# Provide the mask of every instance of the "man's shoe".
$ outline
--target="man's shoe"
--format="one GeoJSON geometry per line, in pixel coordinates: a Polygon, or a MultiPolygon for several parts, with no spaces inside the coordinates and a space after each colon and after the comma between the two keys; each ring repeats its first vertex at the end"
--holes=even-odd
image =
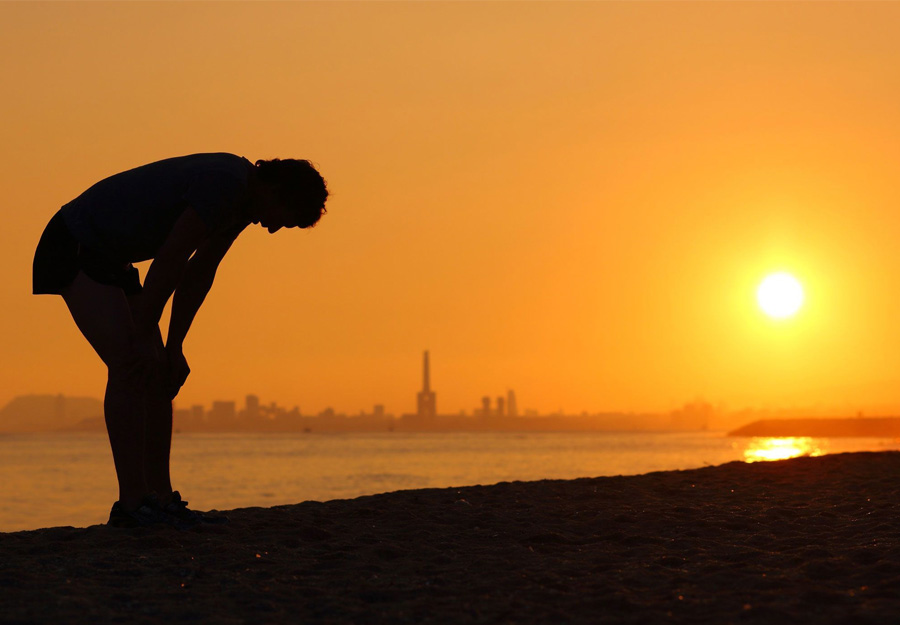
{"type": "Polygon", "coordinates": [[[147,527],[158,524],[172,524],[173,520],[160,506],[158,500],[152,496],[146,496],[136,510],[128,511],[122,506],[121,501],[116,501],[112,507],[107,525],[112,527],[125,528],[147,527]]]}
{"type": "Polygon", "coordinates": [[[216,515],[189,509],[187,506],[189,502],[182,500],[179,491],[173,491],[172,496],[172,500],[163,508],[164,512],[185,524],[191,526],[197,525],[201,523],[218,524],[227,523],[228,519],[222,515],[216,515]]]}

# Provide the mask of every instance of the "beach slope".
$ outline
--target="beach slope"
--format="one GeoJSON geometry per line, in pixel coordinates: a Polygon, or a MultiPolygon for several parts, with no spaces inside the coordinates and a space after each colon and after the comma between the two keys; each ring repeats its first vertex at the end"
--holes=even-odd
{"type": "Polygon", "coordinates": [[[331,502],[233,510],[228,524],[180,531],[164,527],[134,530],[55,528],[0,535],[0,590],[4,623],[185,623],[302,622],[325,623],[886,623],[900,619],[900,452],[847,454],[622,477],[498,484],[493,486],[409,491],[331,502]]]}

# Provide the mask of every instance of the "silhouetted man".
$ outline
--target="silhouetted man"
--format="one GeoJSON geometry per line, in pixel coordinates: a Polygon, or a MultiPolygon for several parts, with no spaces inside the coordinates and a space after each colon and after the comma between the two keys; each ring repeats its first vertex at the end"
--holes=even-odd
{"type": "Polygon", "coordinates": [[[109,369],[103,410],[119,484],[119,499],[112,507],[108,525],[130,527],[167,523],[180,527],[223,520],[191,510],[171,485],[169,464],[172,430],[172,401],[190,373],[182,348],[183,341],[215,277],[217,267],[237,236],[251,223],[262,225],[272,234],[282,228],[309,228],[320,220],[328,194],[325,181],[308,161],[287,159],[252,162],[232,154],[216,153],[171,158],[121,173],[97,183],[64,207],[51,219],[40,240],[34,257],[33,293],[62,295],[79,329],[109,369]],[[159,323],[165,304],[174,294],[167,340],[163,343],[159,323]],[[133,263],[153,258],[142,285],[133,263]]]}

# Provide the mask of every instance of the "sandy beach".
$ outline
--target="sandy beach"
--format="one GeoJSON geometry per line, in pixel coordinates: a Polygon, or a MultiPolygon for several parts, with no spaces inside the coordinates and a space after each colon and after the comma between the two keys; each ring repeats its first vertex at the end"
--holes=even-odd
{"type": "Polygon", "coordinates": [[[181,531],[166,527],[121,531],[102,526],[46,529],[0,535],[0,593],[4,623],[191,623],[200,622],[425,623],[886,623],[900,619],[900,452],[847,454],[631,476],[398,492],[349,500],[229,511],[230,523],[181,531]]]}

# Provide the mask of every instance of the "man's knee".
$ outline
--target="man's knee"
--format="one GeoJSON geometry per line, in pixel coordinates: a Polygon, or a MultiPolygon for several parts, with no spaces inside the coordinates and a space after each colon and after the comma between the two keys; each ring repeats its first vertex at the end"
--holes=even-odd
{"type": "Polygon", "coordinates": [[[129,350],[107,361],[109,380],[112,382],[139,385],[146,388],[152,388],[161,385],[164,378],[164,363],[156,355],[139,350],[129,350]]]}

